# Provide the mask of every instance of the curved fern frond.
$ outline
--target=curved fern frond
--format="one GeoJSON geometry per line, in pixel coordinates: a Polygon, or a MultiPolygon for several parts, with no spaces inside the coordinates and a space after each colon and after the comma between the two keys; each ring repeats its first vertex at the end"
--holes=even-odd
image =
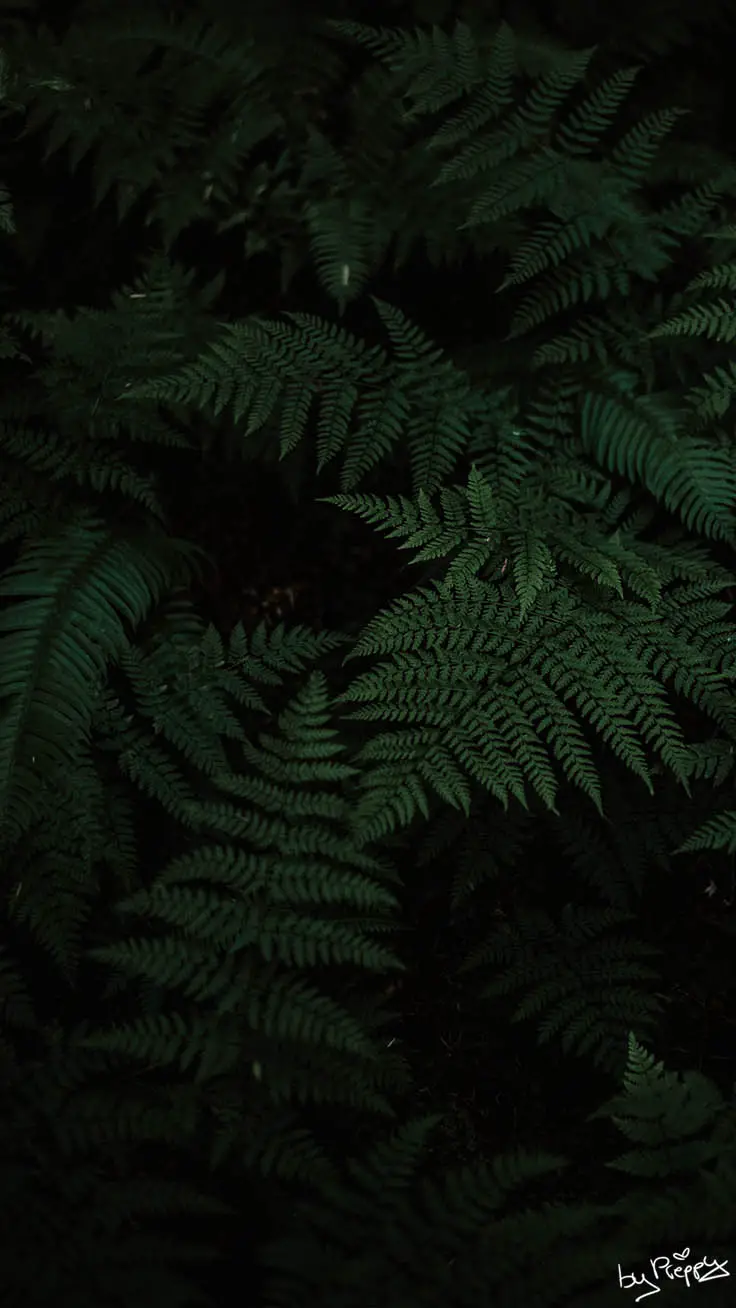
{"type": "Polygon", "coordinates": [[[0,735],[0,813],[6,839],[15,840],[31,825],[44,778],[72,766],[89,735],[90,725],[110,664],[122,658],[132,632],[154,605],[185,576],[182,553],[154,535],[127,538],[110,532],[104,524],[86,514],[27,544],[16,564],[0,580],[2,655],[0,697],[4,702],[0,735]]]}
{"type": "Polygon", "coordinates": [[[581,438],[585,449],[612,471],[625,474],[632,483],[639,481],[672,512],[680,515],[686,526],[702,534],[729,540],[733,538],[733,513],[736,502],[736,464],[730,451],[689,434],[683,430],[677,414],[653,397],[632,395],[630,376],[610,377],[605,392],[590,392],[583,397],[581,412],[581,438]]]}
{"type": "MultiPolygon", "coordinates": [[[[345,751],[332,724],[325,678],[314,672],[280,715],[274,731],[234,737],[239,768],[223,763],[211,778],[212,800],[194,799],[184,806],[189,825],[202,832],[196,849],[169,862],[148,888],[139,888],[119,905],[121,919],[139,923],[138,934],[92,950],[95,959],[146,988],[156,1003],[132,1023],[85,1037],[81,1047],[194,1072],[200,1085],[232,1078],[233,1089],[249,1064],[262,1090],[265,1109],[294,1102],[349,1102],[380,1113],[389,1111],[385,1092],[402,1081],[403,1062],[381,1046],[376,1035],[383,1014],[361,1010],[346,991],[344,1001],[334,998],[325,979],[328,968],[383,975],[402,966],[385,938],[393,928],[397,903],[380,862],[356,844],[349,831],[350,804],[345,789],[356,771],[339,757],[345,751]]],[[[243,1138],[243,1115],[234,1122],[232,1140],[243,1138]]]]}

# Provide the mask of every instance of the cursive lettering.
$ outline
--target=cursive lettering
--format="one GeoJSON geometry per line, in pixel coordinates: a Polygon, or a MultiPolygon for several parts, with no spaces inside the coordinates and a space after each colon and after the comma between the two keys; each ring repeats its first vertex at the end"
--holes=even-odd
{"type": "Polygon", "coordinates": [[[622,1274],[620,1263],[618,1266],[620,1288],[627,1289],[645,1284],[651,1288],[644,1294],[636,1297],[635,1302],[637,1303],[642,1299],[648,1297],[652,1294],[660,1293],[660,1287],[647,1279],[644,1273],[638,1280],[634,1273],[622,1274]]]}
{"type": "Polygon", "coordinates": [[[689,1262],[690,1249],[686,1248],[680,1252],[673,1253],[672,1257],[662,1256],[650,1259],[650,1274],[638,1277],[633,1273],[623,1273],[619,1263],[618,1268],[619,1284],[622,1289],[628,1290],[634,1288],[647,1287],[645,1291],[636,1297],[635,1303],[661,1291],[660,1280],[666,1276],[668,1280],[684,1280],[689,1289],[692,1281],[700,1283],[731,1276],[727,1268],[728,1259],[721,1260],[705,1258],[695,1263],[689,1262]]]}

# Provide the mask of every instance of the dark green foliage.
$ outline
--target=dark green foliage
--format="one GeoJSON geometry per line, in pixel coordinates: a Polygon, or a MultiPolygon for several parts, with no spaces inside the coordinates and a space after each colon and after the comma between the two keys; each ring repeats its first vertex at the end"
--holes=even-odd
{"type": "MultiPolygon", "coordinates": [[[[10,21],[2,58],[0,512],[0,1277],[9,1302],[31,1308],[175,1308],[214,1302],[210,1263],[262,1308],[470,1308],[480,1304],[592,1308],[621,1300],[616,1271],[691,1245],[695,1257],[729,1257],[736,1209],[734,1110],[727,1071],[676,1043],[678,988],[709,1015],[717,996],[728,1027],[733,986],[727,954],[721,988],[684,956],[680,928],[701,892],[731,908],[736,824],[731,788],[736,719],[732,597],[736,464],[733,434],[734,144],[699,135],[716,114],[706,86],[665,101],[660,85],[689,29],[676,6],[633,41],[622,14],[606,44],[561,39],[589,25],[562,5],[555,38],[529,13],[415,22],[407,10],[367,28],[359,7],[262,15],[134,3],[116,14],[91,0],[45,18],[42,6],[10,21]],[[309,619],[298,607],[309,571],[277,574],[234,520],[266,493],[265,469],[284,496],[275,533],[290,538],[290,519],[317,504],[340,566],[324,570],[309,619]],[[206,484],[240,574],[227,606],[240,620],[209,622],[197,603],[221,570],[186,523],[206,484]],[[376,590],[369,566],[379,535],[409,555],[376,590]],[[436,1006],[461,1032],[423,1048],[417,1013],[436,1006]],[[323,618],[331,610],[352,615],[337,632],[323,618]]],[[[728,915],[704,925],[734,934],[728,915]]]]}
{"type": "Polygon", "coordinates": [[[628,1178],[687,1176],[692,1178],[681,1190],[646,1198],[632,1186],[613,1204],[522,1206],[521,1192],[564,1168],[564,1158],[521,1151],[496,1157],[489,1166],[452,1170],[441,1179],[416,1177],[433,1121],[418,1119],[364,1159],[348,1162],[340,1183],[325,1187],[324,1208],[303,1211],[304,1235],[277,1243],[268,1255],[276,1271],[270,1305],[306,1302],[317,1296],[330,1308],[366,1303],[443,1305],[449,1302],[469,1308],[483,1296],[501,1305],[615,1303],[610,1268],[634,1264],[650,1241],[690,1241],[694,1204],[698,1205],[697,1226],[716,1241],[733,1232],[732,1218],[720,1204],[734,1194],[734,1118],[715,1089],[693,1073],[681,1081],[664,1071],[631,1036],[624,1092],[601,1110],[636,1147],[608,1163],[628,1178]],[[610,1280],[608,1292],[599,1283],[610,1280]]]}

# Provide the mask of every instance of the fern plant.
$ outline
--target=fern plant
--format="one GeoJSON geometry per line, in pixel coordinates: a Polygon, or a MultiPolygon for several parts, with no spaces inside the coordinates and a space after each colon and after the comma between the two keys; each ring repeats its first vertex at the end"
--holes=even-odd
{"type": "Polygon", "coordinates": [[[44,1017],[45,991],[28,992],[10,955],[2,985],[5,1212],[28,1213],[22,1242],[2,1231],[6,1279],[16,1294],[40,1305],[53,1292],[63,1304],[104,1297],[101,1276],[118,1274],[120,1301],[203,1303],[197,1277],[185,1272],[215,1255],[205,1240],[180,1253],[155,1226],[180,1214],[230,1220],[234,1211],[205,1184],[160,1178],[150,1162],[162,1145],[178,1159],[201,1158],[201,1169],[314,1184],[335,1170],[329,1149],[304,1119],[305,1107],[391,1117],[394,1099],[407,1087],[407,1066],[382,1031],[388,1020],[381,978],[402,966],[392,945],[396,904],[390,863],[355,844],[348,832],[345,786],[355,770],[343,761],[323,677],[311,673],[271,731],[245,732],[238,716],[269,716],[258,683],[272,691],[283,675],[297,675],[329,640],[305,631],[258,631],[250,643],[238,629],[227,650],[211,627],[194,642],[173,626],[145,650],[121,650],[118,693],[102,694],[76,746],[75,784],[60,812],[36,793],[33,815],[53,817],[49,831],[17,836],[16,883],[9,908],[17,948],[24,927],[60,970],[66,1007],[78,1014],[72,987],[96,988],[98,1016],[60,1023],[44,1017]],[[94,827],[92,806],[107,775],[100,763],[114,751],[121,774],[157,803],[179,833],[180,851],[153,875],[147,869],[161,849],[162,821],[153,844],[122,801],[94,827]],[[85,860],[75,866],[80,828],[87,843],[85,860]],[[45,1271],[33,1277],[32,1260],[42,1257],[45,1271]]]}
{"type": "Polygon", "coordinates": [[[724,1268],[713,1298],[721,1304],[727,1301],[736,1176],[734,1172],[734,1109],[706,1079],[691,1073],[683,1078],[668,1072],[631,1035],[623,1091],[593,1115],[610,1120],[634,1147],[606,1165],[627,1178],[657,1178],[657,1188],[644,1197],[635,1185],[612,1201],[562,1202],[555,1195],[566,1160],[554,1155],[519,1150],[439,1177],[427,1173],[425,1158],[435,1119],[416,1119],[365,1157],[350,1159],[340,1179],[326,1187],[320,1203],[302,1206],[289,1235],[275,1241],[267,1257],[273,1280],[267,1300],[269,1308],[289,1308],[318,1294],[332,1308],[382,1301],[392,1305],[468,1305],[489,1298],[502,1305],[614,1305],[644,1264],[652,1277],[648,1251],[657,1251],[653,1294],[670,1283],[663,1265],[677,1266],[669,1251],[693,1247],[724,1268]]]}
{"type": "MultiPolygon", "coordinates": [[[[298,1104],[343,1102],[366,1111],[391,1112],[390,1095],[405,1083],[401,1062],[380,1043],[381,1010],[317,980],[333,969],[383,975],[401,966],[388,940],[397,903],[386,866],[353,843],[348,830],[349,800],[340,792],[356,770],[340,760],[341,744],[331,723],[325,679],[314,673],[278,718],[278,731],[247,735],[226,703],[226,696],[253,710],[260,699],[247,674],[263,677],[304,660],[318,643],[307,632],[275,633],[267,643],[263,629],[249,650],[237,632],[228,655],[213,656],[211,628],[198,667],[179,665],[180,680],[159,693],[154,729],[160,735],[159,761],[137,742],[145,767],[134,769],[135,739],[117,735],[122,767],[191,830],[193,845],[120,905],[121,922],[137,926],[137,933],[93,951],[93,957],[143,987],[146,1014],[122,1028],[85,1037],[84,1046],[186,1072],[191,1066],[196,1082],[214,1102],[213,1156],[220,1159],[233,1150],[252,1164],[298,1169],[286,1110],[298,1104]],[[176,785],[175,757],[165,766],[166,746],[185,752],[201,767],[207,735],[197,742],[188,706],[197,703],[199,721],[231,744],[212,760],[207,797],[176,785]],[[258,1131],[244,1113],[257,1107],[258,1131]],[[252,1092],[243,1100],[243,1087],[253,1081],[252,1092]]],[[[139,661],[129,667],[136,696],[146,696],[156,658],[147,670],[139,661]]],[[[306,1148],[301,1168],[317,1166],[317,1156],[306,1148]]]]}
{"type": "MultiPolygon", "coordinates": [[[[286,1239],[272,1250],[268,1308],[316,1299],[325,1305],[604,1304],[621,1294],[614,1270],[645,1254],[648,1241],[727,1241],[734,1199],[733,1108],[701,1075],[668,1076],[636,1041],[658,1037],[650,946],[631,935],[644,855],[734,841],[730,813],[694,836],[652,820],[633,855],[624,840],[591,844],[624,807],[610,778],[623,775],[649,820],[665,781],[689,797],[729,778],[735,732],[729,586],[736,476],[727,418],[730,236],[712,254],[710,231],[727,217],[736,173],[715,150],[698,167],[674,156],[683,119],[677,106],[638,109],[641,71],[593,51],[541,47],[504,24],[395,31],[331,22],[300,42],[255,40],[244,27],[137,6],[117,20],[92,5],[57,38],[42,28],[13,45],[0,73],[29,139],[91,174],[93,208],[139,224],[144,254],[106,305],[7,309],[0,347],[18,386],[0,405],[0,536],[3,542],[0,809],[4,939],[0,980],[6,1259],[13,1295],[28,1304],[197,1303],[197,1276],[176,1276],[180,1247],[156,1221],[233,1215],[212,1189],[277,1196],[286,1239]],[[447,1176],[432,1176],[431,1119],[415,1120],[413,1080],[387,995],[404,969],[402,919],[417,832],[432,822],[424,851],[468,837],[448,877],[454,907],[477,915],[488,1002],[512,993],[539,1035],[617,1072],[631,1030],[625,1094],[606,1110],[636,1147],[618,1163],[632,1189],[560,1192],[561,1159],[535,1143],[447,1176]],[[211,458],[220,422],[253,470],[256,449],[306,453],[320,476],[340,467],[321,502],[397,540],[428,573],[349,636],[285,625],[223,640],[182,598],[199,553],[170,532],[180,451],[211,458]],[[472,359],[393,301],[393,280],[421,251],[431,268],[471,259],[487,281],[489,326],[472,359]],[[487,920],[481,889],[518,869],[534,831],[555,828],[588,892],[557,912],[538,903],[487,920]],[[236,269],[272,253],[281,294],[308,267],[322,300],[275,315],[236,269]],[[181,250],[200,231],[244,237],[224,276],[195,276],[181,250]],[[344,1139],[366,1134],[374,1147],[343,1167],[344,1139]],[[339,696],[322,666],[343,654],[339,696]],[[338,127],[330,97],[352,84],[338,127]],[[685,247],[701,268],[693,282],[680,271],[685,247]],[[30,1215],[20,1241],[10,1224],[20,1209],[30,1215]],[[171,1154],[185,1175],[162,1176],[171,1154]]],[[[12,239],[15,196],[0,191],[1,234],[12,239]]]]}
{"type": "MultiPolygon", "coordinates": [[[[653,357],[643,368],[608,351],[603,333],[595,366],[571,358],[550,377],[551,356],[542,354],[503,438],[497,429],[498,402],[454,368],[393,307],[376,302],[392,341],[392,357],[345,331],[303,316],[287,324],[248,320],[230,329],[195,365],[132,394],[161,402],[229,406],[248,433],[267,422],[279,427],[282,456],[304,437],[314,412],[318,469],[344,450],[342,486],[356,492],[330,501],[396,527],[425,559],[454,555],[441,580],[419,590],[367,626],[348,657],[389,658],[355,680],[344,698],[360,704],[359,721],[391,719],[405,728],[371,739],[362,758],[382,761],[357,817],[370,839],[427,812],[427,783],[444,801],[467,807],[470,776],[501,798],[523,798],[529,784],[553,807],[556,785],[549,755],[599,805],[601,797],[582,727],[586,722],[648,786],[652,750],[684,785],[693,766],[663,694],[669,677],[730,735],[730,660],[724,624],[702,655],[695,614],[708,589],[706,555],[694,589],[663,590],[665,550],[626,520],[612,490],[613,477],[622,477],[698,534],[731,542],[736,479],[731,448],[715,434],[693,430],[653,357]],[[415,502],[382,503],[360,496],[359,479],[395,446],[401,432],[409,449],[415,502]],[[446,483],[469,465],[469,519],[446,483]],[[442,537],[427,498],[440,490],[448,528],[442,537]]],[[[648,206],[643,187],[660,142],[675,127],[677,112],[654,113],[610,146],[605,137],[636,78],[630,69],[587,89],[592,52],[563,58],[520,99],[513,94],[513,41],[502,25],[490,50],[478,50],[463,24],[446,40],[339,25],[334,30],[367,46],[389,68],[413,126],[440,112],[450,125],[420,138],[413,151],[437,158],[436,190],[461,185],[454,201],[469,230],[490,233],[511,214],[529,229],[498,291],[529,283],[510,320],[510,334],[529,343],[553,339],[552,319],[577,307],[619,317],[632,345],[643,290],[673,265],[683,233],[703,233],[711,207],[735,182],[727,167],[711,186],[661,210],[648,206]],[[540,228],[532,216],[542,208],[552,217],[540,228]]]]}

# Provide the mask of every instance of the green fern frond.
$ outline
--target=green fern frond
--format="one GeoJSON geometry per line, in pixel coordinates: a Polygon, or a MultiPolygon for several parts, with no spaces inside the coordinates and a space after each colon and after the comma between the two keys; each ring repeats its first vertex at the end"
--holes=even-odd
{"type": "Polygon", "coordinates": [[[412,106],[404,111],[409,118],[435,112],[458,98],[475,85],[479,78],[479,51],[471,29],[463,21],[455,22],[451,35],[434,25],[431,32],[373,29],[360,23],[331,19],[327,25],[331,31],[366,48],[395,74],[399,74],[407,82],[405,93],[412,106]]]}
{"type": "Polygon", "coordinates": [[[624,1091],[597,1110],[592,1117],[609,1117],[635,1147],[608,1165],[631,1176],[664,1179],[682,1175],[691,1177],[710,1164],[724,1164],[724,1145],[714,1128],[725,1107],[722,1095],[714,1084],[699,1072],[674,1073],[666,1071],[630,1032],[628,1043],[628,1062],[624,1078],[624,1091]]]}
{"type": "MultiPolygon", "coordinates": [[[[273,731],[232,736],[241,766],[235,770],[224,759],[211,775],[212,800],[180,797],[185,824],[218,840],[201,838],[195,851],[170,861],[147,889],[140,888],[118,906],[123,919],[145,924],[150,930],[92,950],[92,958],[158,995],[155,1005],[137,1021],[89,1036],[81,1047],[188,1071],[191,1066],[200,1084],[235,1076],[243,1058],[251,1061],[268,1103],[345,1101],[365,1110],[387,1111],[386,1090],[401,1080],[403,1063],[382,1049],[371,1026],[380,1024],[380,1013],[362,1019],[349,998],[340,1004],[308,977],[321,978],[330,966],[383,975],[402,966],[384,937],[392,930],[397,901],[387,886],[383,866],[350,837],[350,806],[345,788],[356,772],[339,757],[344,750],[331,719],[325,678],[314,672],[280,715],[273,731]]],[[[225,689],[236,668],[244,674],[251,652],[244,643],[228,669],[225,651],[208,632],[212,655],[198,668],[186,668],[206,714],[211,681],[225,689]]],[[[303,631],[280,656],[278,635],[272,652],[262,629],[251,642],[271,661],[253,670],[255,679],[278,681],[277,670],[301,668],[310,643],[319,649],[320,638],[303,631]]],[[[224,1133],[221,1148],[234,1147],[232,1133],[224,1133]]],[[[141,740],[141,756],[150,761],[151,749],[141,740]]],[[[200,766],[201,745],[191,758],[200,766]]]]}
{"type": "Polygon", "coordinates": [[[581,437],[584,448],[610,470],[624,474],[633,483],[639,481],[672,512],[679,514],[688,528],[709,536],[730,539],[733,533],[733,508],[736,503],[736,468],[730,452],[688,434],[682,428],[679,415],[654,397],[637,396],[631,392],[631,379],[621,375],[610,378],[605,392],[585,394],[581,408],[581,437]]]}
{"type": "Polygon", "coordinates": [[[104,525],[86,515],[27,545],[19,560],[0,581],[0,596],[14,601],[0,615],[0,630],[4,638],[0,695],[5,703],[0,735],[0,809],[7,839],[16,839],[32,822],[42,776],[72,765],[88,734],[92,715],[110,664],[121,658],[127,646],[129,630],[142,622],[149,610],[183,576],[181,555],[150,537],[125,539],[110,533],[104,525]]]}
{"type": "Polygon", "coordinates": [[[517,69],[514,33],[508,23],[502,22],[497,27],[485,65],[480,85],[472,91],[466,105],[438,129],[428,141],[428,149],[453,148],[477,137],[481,130],[498,117],[513,104],[513,76],[517,69]]]}
{"type": "Polygon", "coordinates": [[[468,441],[472,399],[467,377],[398,310],[382,301],[373,300],[395,348],[393,361],[380,346],[369,348],[353,335],[312,315],[291,312],[288,324],[255,318],[227,327],[203,357],[177,374],[127,389],[126,396],[133,402],[140,399],[213,408],[215,416],[228,407],[250,435],[278,413],[282,458],[304,438],[311,411],[317,405],[317,466],[320,471],[339,453],[346,452],[341,481],[346,491],[403,437],[410,451],[414,484],[430,491],[442,485],[468,441]]]}
{"type": "Polygon", "coordinates": [[[565,1050],[590,1055],[594,1060],[615,1070],[620,1064],[620,1040],[634,1021],[642,1033],[650,1030],[660,1007],[658,999],[641,984],[656,981],[658,973],[646,964],[659,951],[614,930],[632,920],[631,915],[608,908],[577,908],[567,905],[558,924],[545,913],[516,913],[514,920],[500,928],[465,962],[468,969],[492,965],[498,976],[483,988],[486,998],[527,991],[511,1017],[514,1023],[536,1017],[540,1044],[559,1037],[565,1050]]]}
{"type": "Polygon", "coordinates": [[[316,269],[322,285],[341,309],[361,294],[371,270],[371,253],[373,245],[374,216],[358,201],[346,197],[314,201],[307,209],[306,218],[310,233],[311,247],[316,269]]]}
{"type": "Polygon", "coordinates": [[[673,108],[655,111],[642,119],[620,139],[610,155],[611,164],[619,175],[631,183],[637,183],[644,177],[651,166],[663,142],[673,129],[678,120],[686,114],[685,110],[673,108]]]}
{"type": "Polygon", "coordinates": [[[712,849],[724,851],[730,855],[736,853],[736,812],[726,811],[709,820],[701,826],[681,844],[675,852],[678,853],[712,849]]]}
{"type": "MultiPolygon", "coordinates": [[[[721,629],[699,631],[698,589],[675,591],[657,614],[632,601],[612,599],[593,607],[559,586],[540,595],[521,627],[516,600],[488,582],[477,578],[458,587],[446,580],[410,593],[375,618],[361,634],[347,658],[379,656],[379,663],[353,681],[341,698],[360,707],[350,715],[360,721],[403,723],[403,730],[385,737],[384,761],[361,781],[368,801],[373,790],[383,798],[390,787],[409,815],[426,806],[418,773],[419,760],[441,743],[465,772],[505,803],[513,795],[525,804],[525,786],[530,783],[548,807],[554,808],[556,788],[554,763],[599,806],[601,801],[596,771],[581,726],[586,720],[624,763],[652,789],[647,751],[652,749],[685,785],[692,765],[666,695],[666,684],[695,700],[729,734],[733,728],[733,711],[727,686],[731,676],[728,661],[717,671],[728,647],[721,629]]],[[[370,743],[372,757],[380,746],[370,743]]]]}
{"type": "Polygon", "coordinates": [[[250,43],[233,40],[233,33],[198,17],[181,18],[136,14],[117,25],[70,22],[61,41],[44,32],[35,34],[34,66],[19,69],[18,96],[28,112],[28,131],[46,136],[46,155],[66,149],[72,171],[86,159],[92,163],[95,205],[113,194],[120,222],[146,192],[151,198],[154,220],[168,249],[189,223],[210,217],[212,202],[237,197],[239,171],[255,146],[284,124],[269,92],[269,75],[250,43]],[[219,104],[230,106],[213,121],[212,109],[219,104]]]}
{"type": "Polygon", "coordinates": [[[538,287],[527,295],[513,316],[509,335],[512,340],[524,335],[539,327],[552,317],[579,305],[586,305],[595,300],[606,301],[615,296],[626,296],[630,294],[632,281],[630,273],[613,254],[609,253],[593,262],[581,256],[575,256],[562,268],[549,273],[538,287]]]}
{"type": "Polygon", "coordinates": [[[394,306],[372,297],[377,310],[389,334],[395,355],[399,381],[413,405],[408,418],[405,438],[411,458],[413,484],[431,493],[445,482],[470,439],[469,422],[472,402],[468,380],[434,344],[394,306]]]}
{"type": "Polygon", "coordinates": [[[651,333],[652,338],[681,335],[704,336],[709,339],[730,343],[736,336],[736,323],[732,304],[723,298],[705,305],[696,305],[653,329],[651,333]]]}
{"type": "Polygon", "coordinates": [[[620,69],[594,89],[568,116],[557,129],[556,138],[562,149],[572,156],[585,156],[598,145],[601,137],[610,127],[619,108],[628,97],[641,70],[641,65],[620,69]]]}
{"type": "Polygon", "coordinates": [[[460,579],[464,575],[471,575],[486,563],[498,548],[498,517],[490,488],[474,466],[469,477],[467,497],[448,487],[441,490],[440,498],[444,521],[439,516],[425,490],[420,487],[415,501],[402,496],[384,501],[381,497],[361,495],[325,497],[324,502],[332,503],[343,510],[355,512],[366,521],[376,526],[390,538],[407,537],[398,548],[416,551],[412,564],[443,558],[451,554],[455,555],[448,569],[448,575],[460,579]],[[461,548],[470,544],[471,540],[475,542],[472,551],[461,548]],[[468,555],[473,554],[471,565],[468,555]]]}

